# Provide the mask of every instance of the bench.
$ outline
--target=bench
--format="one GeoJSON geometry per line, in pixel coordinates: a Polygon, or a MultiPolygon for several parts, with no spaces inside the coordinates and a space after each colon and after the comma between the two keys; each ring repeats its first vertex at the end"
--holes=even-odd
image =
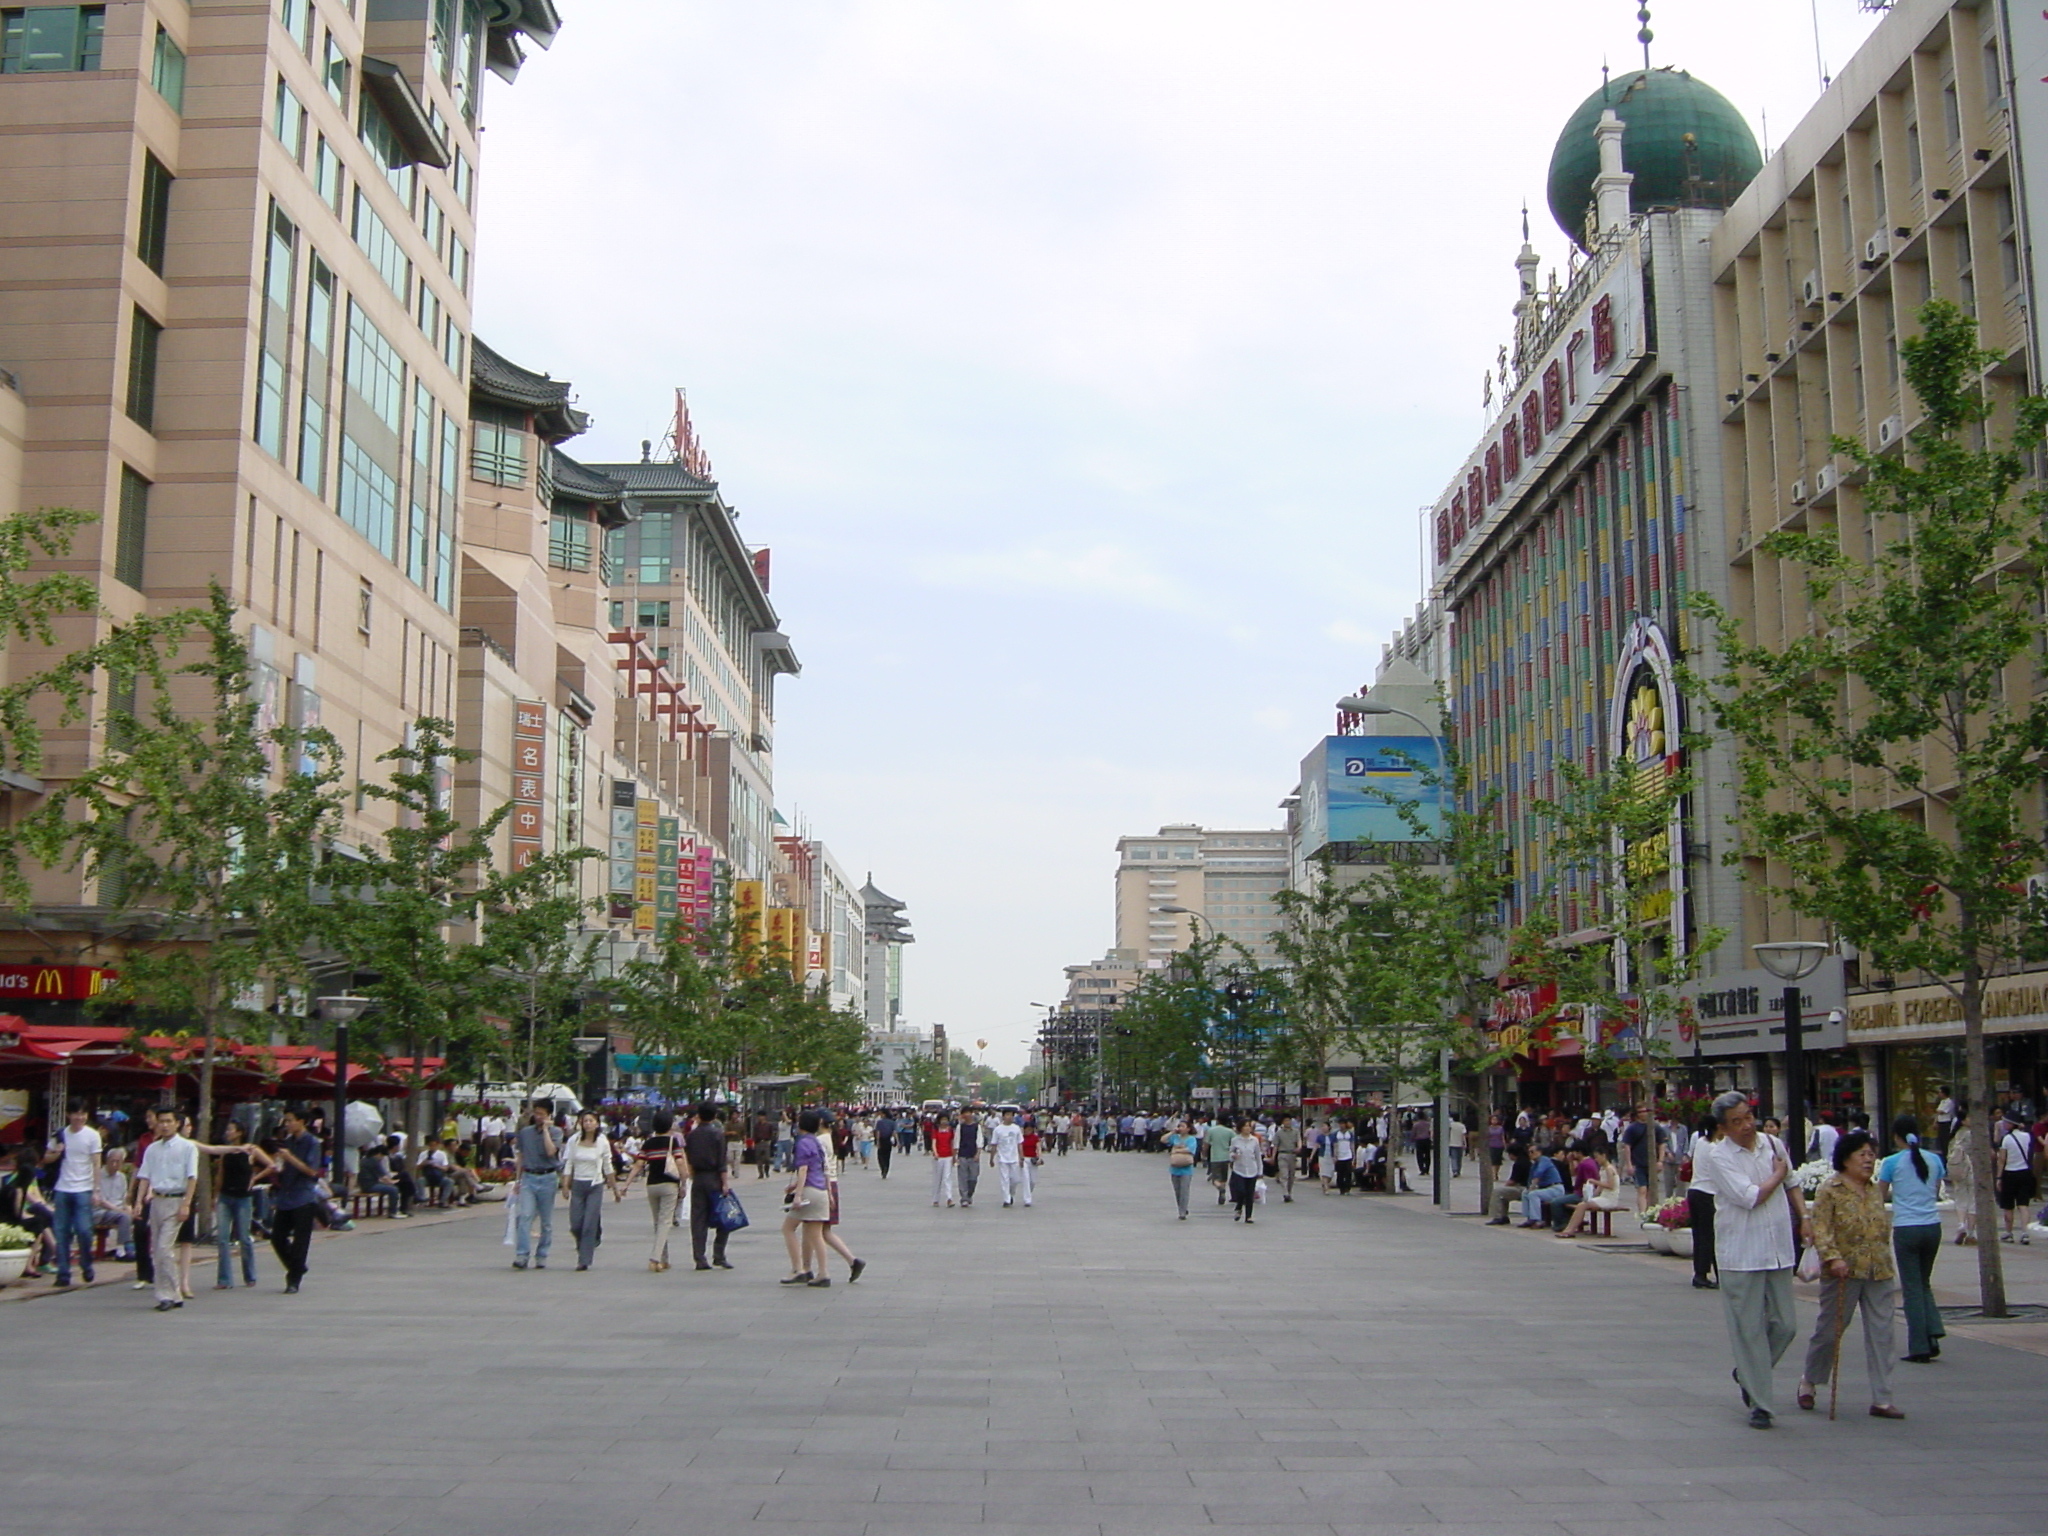
{"type": "Polygon", "coordinates": [[[350,1220],[360,1220],[367,1216],[390,1216],[394,1208],[393,1197],[386,1193],[357,1193],[350,1197],[350,1220]]]}
{"type": "Polygon", "coordinates": [[[1594,1232],[1603,1237],[1609,1238],[1613,1236],[1612,1223],[1616,1212],[1610,1209],[1601,1209],[1595,1208],[1586,1210],[1581,1226],[1583,1231],[1594,1232]]]}

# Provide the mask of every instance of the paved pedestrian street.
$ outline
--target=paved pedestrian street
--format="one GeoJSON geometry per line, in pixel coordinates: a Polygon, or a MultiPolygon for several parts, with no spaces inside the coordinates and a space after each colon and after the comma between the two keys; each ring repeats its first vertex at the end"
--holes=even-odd
{"type": "MultiPolygon", "coordinates": [[[[738,1185],[758,1225],[733,1241],[734,1273],[691,1271],[685,1230],[670,1273],[647,1271],[645,1201],[607,1207],[608,1236],[591,1273],[576,1273],[562,1207],[547,1271],[513,1272],[498,1210],[438,1225],[395,1224],[318,1242],[304,1295],[282,1297],[270,1257],[258,1292],[204,1290],[180,1312],[158,1316],[126,1283],[0,1308],[9,1403],[0,1444],[0,1529],[25,1536],[91,1531],[337,1536],[756,1531],[1147,1536],[1209,1525],[1297,1533],[1661,1536],[2037,1532],[2048,1526],[2038,1482],[2042,1360],[2026,1349],[1953,1334],[1938,1364],[1896,1368],[1903,1424],[1867,1418],[1860,1349],[1846,1351],[1839,1422],[1791,1406],[1797,1352],[1782,1368],[1780,1429],[1752,1432],[1738,1411],[1718,1297],[1688,1287],[1688,1266],[1433,1214],[1422,1200],[1303,1197],[1236,1226],[1202,1185],[1190,1220],[1175,1221],[1162,1157],[1079,1153],[1046,1163],[1036,1208],[1001,1209],[988,1176],[972,1210],[932,1209],[924,1159],[900,1162],[891,1181],[849,1171],[842,1233],[871,1266],[858,1285],[784,1290],[776,1182],[738,1185]]],[[[1947,1248],[1938,1279],[1963,1281],[1969,1256],[1947,1248]]],[[[2041,1325],[2003,1324],[2013,1341],[2038,1337],[2041,1325]]]]}

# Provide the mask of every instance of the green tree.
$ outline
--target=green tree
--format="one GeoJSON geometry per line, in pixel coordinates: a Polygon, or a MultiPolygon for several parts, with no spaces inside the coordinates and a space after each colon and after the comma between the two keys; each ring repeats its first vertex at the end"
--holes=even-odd
{"type": "Polygon", "coordinates": [[[312,922],[311,892],[323,844],[339,824],[340,753],[326,733],[264,728],[252,689],[250,658],[227,595],[216,586],[198,624],[205,649],[173,670],[139,704],[116,712],[110,732],[118,743],[99,763],[55,789],[20,830],[25,846],[46,866],[82,869],[117,913],[109,926],[129,933],[115,982],[96,1001],[195,1031],[201,1041],[199,1126],[203,1137],[211,1127],[216,1059],[224,1042],[266,1034],[281,1024],[270,995],[304,983],[312,922]]]}
{"type": "Polygon", "coordinates": [[[1983,1030],[1987,981],[2044,951],[2048,906],[2027,894],[2026,876],[2043,860],[2038,812],[2048,763],[2048,697],[2038,689],[2048,591],[2047,498],[2029,485],[2048,430],[2048,400],[2023,399],[2002,427],[1985,379],[2001,359],[1977,345],[1974,323],[1955,305],[1936,300],[1920,311],[1921,333],[1902,343],[1905,379],[1924,415],[1901,453],[1874,453],[1856,440],[1836,438],[1831,447],[1864,477],[1863,508],[1877,532],[1872,553],[1852,552],[1830,527],[1774,533],[1757,546],[1764,556],[1806,571],[1804,596],[1813,618],[1773,644],[1709,601],[1699,605],[1718,626],[1725,665],[1712,681],[1715,720],[1739,744],[1742,853],[1763,862],[1774,896],[1861,950],[1866,975],[1924,972],[1960,1003],[1971,1111],[1984,1135],[1973,1198],[1984,1240],[1978,1248],[1980,1299],[1987,1316],[2007,1312],[1994,1202],[1990,1082],[1983,1030]]]}
{"type": "Polygon", "coordinates": [[[912,1059],[901,1072],[903,1094],[913,1106],[921,1104],[924,1100],[947,1097],[950,1075],[945,1064],[932,1055],[921,1055],[912,1059]]]}
{"type": "Polygon", "coordinates": [[[331,861],[319,923],[326,947],[355,970],[357,989],[377,1005],[367,1022],[416,1064],[431,1045],[448,1056],[450,1070],[460,1079],[489,1058],[507,1056],[507,1042],[486,1015],[516,1002],[558,934],[576,929],[593,904],[574,895],[573,868],[593,850],[575,849],[542,856],[518,872],[498,869],[493,844],[511,805],[499,806],[471,827],[450,807],[450,765],[476,755],[453,744],[451,724],[429,716],[415,722],[405,742],[377,759],[388,766],[388,783],[364,783],[363,794],[388,808],[393,823],[361,846],[358,858],[331,861]]]}
{"type": "MultiPolygon", "coordinates": [[[[42,770],[42,744],[48,727],[76,724],[112,680],[122,692],[141,680],[162,684],[166,656],[188,636],[200,615],[191,609],[143,616],[111,628],[104,637],[0,688],[0,769],[32,775],[42,770]]],[[[98,614],[98,590],[88,578],[65,570],[27,576],[35,566],[68,557],[77,529],[98,520],[94,513],[55,507],[0,520],[0,649],[17,642],[52,648],[58,643],[58,619],[98,614]]],[[[0,865],[0,896],[19,901],[24,893],[18,869],[0,865]]]]}
{"type": "Polygon", "coordinates": [[[1243,945],[1215,933],[1196,919],[1194,940],[1161,969],[1148,971],[1124,998],[1103,1035],[1102,1074],[1111,1090],[1128,1090],[1132,1102],[1184,1101],[1198,1084],[1235,1094],[1256,1077],[1265,1054],[1262,1033],[1270,1021],[1263,1002],[1271,994],[1254,959],[1243,945]]]}

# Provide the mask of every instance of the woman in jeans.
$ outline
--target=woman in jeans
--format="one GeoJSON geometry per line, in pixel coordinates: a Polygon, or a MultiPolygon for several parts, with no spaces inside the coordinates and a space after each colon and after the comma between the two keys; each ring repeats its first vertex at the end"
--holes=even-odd
{"type": "Polygon", "coordinates": [[[647,1194],[653,1222],[653,1232],[648,1264],[649,1271],[666,1271],[670,1266],[668,1252],[681,1186],[677,1173],[676,1155],[680,1150],[680,1139],[672,1135],[674,1117],[666,1110],[654,1113],[651,1122],[651,1134],[642,1141],[636,1155],[638,1164],[647,1170],[647,1194]]]}
{"type": "Polygon", "coordinates": [[[1916,1117],[1904,1113],[1893,1121],[1893,1136],[1900,1149],[1889,1156],[1878,1167],[1875,1178],[1880,1187],[1888,1189],[1891,1199],[1892,1241],[1908,1329],[1908,1362],[1927,1363],[1938,1357],[1945,1327],[1931,1290],[1931,1272],[1942,1243],[1942,1227],[1936,1204],[1940,1183],[1949,1173],[1941,1155],[1921,1148],[1916,1117]]]}
{"type": "Polygon", "coordinates": [[[252,1229],[253,1191],[255,1180],[274,1166],[272,1159],[259,1147],[250,1144],[241,1124],[230,1120],[226,1128],[226,1144],[205,1146],[204,1152],[219,1159],[218,1185],[215,1198],[215,1231],[218,1263],[216,1289],[233,1289],[233,1252],[239,1246],[244,1284],[252,1288],[256,1283],[252,1229]]]}
{"type": "Polygon", "coordinates": [[[1200,1139],[1193,1135],[1188,1121],[1184,1118],[1176,1121],[1172,1132],[1166,1139],[1171,1182],[1179,1219],[1184,1221],[1188,1218],[1189,1197],[1200,1149],[1200,1139]]]}
{"type": "Polygon", "coordinates": [[[1254,1132],[1252,1121],[1245,1119],[1239,1122],[1236,1133],[1229,1143],[1229,1188],[1232,1201],[1236,1208],[1233,1219],[1252,1224],[1257,1184],[1263,1171],[1264,1159],[1264,1143],[1254,1132]]]}
{"type": "Polygon", "coordinates": [[[560,1177],[570,1196],[570,1229],[577,1243],[578,1271],[589,1270],[601,1237],[602,1196],[608,1190],[615,1202],[623,1197],[618,1186],[611,1142],[602,1132],[599,1115],[586,1109],[578,1117],[576,1134],[564,1145],[560,1177]]]}

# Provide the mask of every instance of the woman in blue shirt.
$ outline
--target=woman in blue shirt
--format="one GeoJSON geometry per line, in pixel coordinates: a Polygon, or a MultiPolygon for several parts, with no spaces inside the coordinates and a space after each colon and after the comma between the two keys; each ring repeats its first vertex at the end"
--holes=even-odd
{"type": "Polygon", "coordinates": [[[1940,1355],[1939,1341],[1946,1331],[1931,1290],[1931,1272],[1941,1247],[1942,1229],[1936,1203],[1938,1189],[1947,1172],[1941,1155],[1921,1148],[1916,1117],[1906,1113],[1894,1119],[1892,1130],[1900,1149],[1886,1158],[1877,1169],[1876,1180],[1891,1196],[1894,1248],[1908,1328],[1909,1362],[1926,1364],[1940,1355]]]}
{"type": "Polygon", "coordinates": [[[1187,1220],[1190,1191],[1201,1146],[1200,1139],[1192,1134],[1188,1121],[1182,1118],[1176,1122],[1172,1133],[1164,1139],[1169,1158],[1169,1173],[1180,1220],[1187,1220]]]}

